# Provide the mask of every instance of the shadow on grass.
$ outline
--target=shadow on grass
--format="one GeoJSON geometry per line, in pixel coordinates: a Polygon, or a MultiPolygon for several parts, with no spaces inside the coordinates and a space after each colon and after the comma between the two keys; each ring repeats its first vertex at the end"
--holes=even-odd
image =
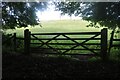
{"type": "Polygon", "coordinates": [[[83,61],[72,59],[67,57],[57,56],[59,57],[47,56],[41,56],[37,57],[32,55],[27,56],[29,55],[17,54],[3,53],[2,64],[2,70],[3,80],[10,79],[22,79],[20,78],[29,79],[50,79],[54,80],[59,79],[70,79],[74,80],[79,79],[79,80],[85,78],[83,79],[90,78],[106,78],[111,79],[120,78],[120,72],[119,68],[120,64],[119,62],[111,61],[106,62],[96,61],[83,61]]]}

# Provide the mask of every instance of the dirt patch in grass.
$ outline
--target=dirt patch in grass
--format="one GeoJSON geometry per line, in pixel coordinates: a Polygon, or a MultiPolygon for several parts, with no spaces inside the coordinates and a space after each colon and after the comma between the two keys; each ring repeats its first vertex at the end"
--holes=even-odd
{"type": "Polygon", "coordinates": [[[84,78],[106,78],[111,79],[120,78],[120,64],[119,62],[115,62],[109,61],[110,62],[93,61],[92,62],[86,61],[80,61],[72,59],[70,59],[62,57],[39,57],[24,55],[17,55],[5,53],[3,53],[2,62],[2,75],[3,80],[9,79],[13,80],[14,79],[20,78],[19,79],[23,78],[26,79],[49,79],[47,80],[52,79],[52,80],[61,79],[70,79],[74,80],[79,79],[79,80],[84,78]]]}

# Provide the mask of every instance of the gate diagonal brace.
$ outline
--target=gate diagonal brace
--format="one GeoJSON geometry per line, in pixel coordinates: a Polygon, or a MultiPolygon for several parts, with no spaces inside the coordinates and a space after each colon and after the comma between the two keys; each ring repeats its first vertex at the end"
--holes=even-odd
{"type": "Polygon", "coordinates": [[[59,34],[55,36],[51,39],[44,43],[46,44],[60,36],[60,34],[59,34]]]}
{"type": "Polygon", "coordinates": [[[61,53],[59,51],[52,47],[53,46],[48,45],[49,42],[55,39],[61,35],[59,34],[55,36],[54,37],[43,44],[44,45],[48,46],[49,48],[57,52],[57,53],[61,53]]]}
{"type": "Polygon", "coordinates": [[[84,46],[84,43],[88,42],[90,39],[93,39],[99,35],[101,34],[96,34],[95,36],[91,37],[88,39],[87,39],[81,43],[78,42],[73,39],[72,39],[69,37],[63,34],[63,36],[67,38],[76,43],[76,46],[74,46],[71,48],[63,52],[63,54],[64,54],[72,49],[77,48],[75,47],[81,46],[87,49],[88,50],[92,51],[90,52],[97,54],[95,55],[99,55],[95,52],[93,51],[95,50],[90,50],[90,49],[84,46]]]}
{"type": "Polygon", "coordinates": [[[32,35],[33,37],[43,43],[42,44],[41,46],[38,47],[42,47],[44,44],[44,42],[34,35],[32,35]]]}
{"type": "Polygon", "coordinates": [[[33,35],[32,36],[34,37],[41,42],[42,42],[42,45],[38,47],[43,47],[41,46],[45,45],[51,49],[57,52],[57,53],[61,53],[52,47],[53,46],[48,45],[49,42],[55,39],[60,36],[60,34],[55,36],[54,37],[46,42],[44,42],[37,37],[33,35]]]}

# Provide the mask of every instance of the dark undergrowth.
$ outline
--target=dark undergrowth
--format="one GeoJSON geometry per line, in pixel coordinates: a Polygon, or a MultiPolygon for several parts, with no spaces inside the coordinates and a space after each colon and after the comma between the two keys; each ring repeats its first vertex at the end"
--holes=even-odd
{"type": "Polygon", "coordinates": [[[82,61],[69,58],[61,57],[46,57],[40,56],[38,57],[29,55],[17,54],[3,53],[2,56],[2,79],[5,80],[11,80],[24,79],[29,80],[27,79],[42,80],[46,79],[51,80],[64,79],[81,80],[89,78],[90,80],[90,78],[107,79],[105,80],[112,79],[116,79],[120,78],[120,63],[116,61],[109,61],[105,62],[101,61],[82,61]]]}

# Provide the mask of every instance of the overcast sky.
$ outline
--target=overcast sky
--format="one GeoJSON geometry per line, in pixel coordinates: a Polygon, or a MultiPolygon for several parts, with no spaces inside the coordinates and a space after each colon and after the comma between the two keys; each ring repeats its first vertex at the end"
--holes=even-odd
{"type": "Polygon", "coordinates": [[[76,17],[74,16],[70,17],[67,15],[61,16],[60,13],[62,12],[58,11],[55,11],[55,6],[54,5],[50,5],[48,9],[43,12],[39,11],[38,10],[37,15],[41,21],[44,20],[57,20],[70,19],[82,19],[80,17],[76,17]]]}

